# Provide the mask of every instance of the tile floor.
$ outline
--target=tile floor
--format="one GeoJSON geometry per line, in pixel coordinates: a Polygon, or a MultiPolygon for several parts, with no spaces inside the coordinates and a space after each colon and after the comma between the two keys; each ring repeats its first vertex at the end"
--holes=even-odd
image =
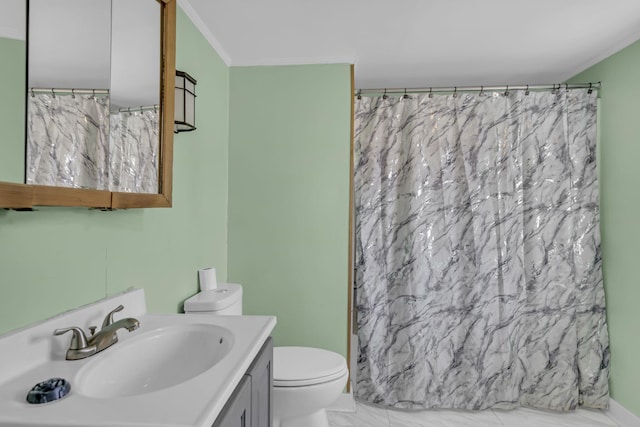
{"type": "Polygon", "coordinates": [[[419,411],[410,411],[388,410],[368,405],[360,402],[356,402],[356,412],[327,412],[331,427],[498,427],[619,427],[617,423],[601,411],[582,409],[569,413],[558,413],[522,408],[514,410],[491,410],[475,412],[443,410],[419,411]]]}

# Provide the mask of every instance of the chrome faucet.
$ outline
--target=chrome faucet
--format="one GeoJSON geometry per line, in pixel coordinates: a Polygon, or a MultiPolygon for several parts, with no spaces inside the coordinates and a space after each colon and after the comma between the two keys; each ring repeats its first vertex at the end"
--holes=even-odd
{"type": "Polygon", "coordinates": [[[91,335],[88,339],[84,331],[78,327],[73,327],[57,329],[53,332],[53,335],[61,335],[67,332],[71,331],[73,335],[68,349],[66,355],[66,360],[76,360],[85,358],[93,355],[109,347],[118,341],[117,332],[120,329],[126,329],[130,332],[139,328],[139,320],[132,318],[126,318],[113,322],[113,314],[123,310],[124,306],[120,305],[115,309],[108,313],[103,322],[102,329],[95,334],[96,326],[90,327],[91,335]]]}

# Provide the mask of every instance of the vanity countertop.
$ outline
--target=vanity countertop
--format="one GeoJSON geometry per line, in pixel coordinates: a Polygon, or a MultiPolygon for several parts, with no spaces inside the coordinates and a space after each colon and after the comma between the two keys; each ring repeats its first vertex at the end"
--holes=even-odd
{"type": "MultiPolygon", "coordinates": [[[[100,353],[82,360],[68,361],[64,359],[64,352],[60,342],[68,343],[69,336],[60,341],[60,337],[50,337],[54,344],[44,345],[40,342],[45,340],[44,331],[52,331],[70,320],[57,318],[33,328],[27,328],[5,337],[0,337],[0,351],[3,361],[6,350],[18,346],[17,351],[49,351],[44,357],[24,356],[20,362],[20,354],[7,358],[16,365],[12,371],[6,364],[0,369],[0,426],[81,426],[140,427],[144,426],[199,427],[210,427],[275,326],[276,317],[262,316],[210,316],[194,314],[162,315],[126,312],[124,317],[135,316],[140,322],[140,328],[130,333],[125,330],[118,331],[119,342],[100,353]],[[195,324],[200,325],[214,325],[224,328],[233,334],[233,343],[228,353],[214,365],[198,375],[178,384],[146,393],[119,397],[93,397],[82,392],[82,387],[77,386],[84,367],[99,360],[126,343],[145,333],[195,324]],[[66,378],[71,384],[71,391],[66,397],[54,402],[36,405],[26,403],[26,396],[32,385],[53,377],[66,378]],[[40,350],[34,349],[34,345],[41,346],[40,350]]],[[[113,306],[113,302],[109,301],[107,307],[113,306]]]]}

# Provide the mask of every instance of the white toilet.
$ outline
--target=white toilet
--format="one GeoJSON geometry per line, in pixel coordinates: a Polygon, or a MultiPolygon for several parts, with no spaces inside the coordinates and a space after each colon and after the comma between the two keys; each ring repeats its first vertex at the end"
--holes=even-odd
{"type": "MultiPolygon", "coordinates": [[[[273,427],[329,427],[325,408],[337,399],[347,382],[348,372],[346,361],[341,355],[327,350],[308,347],[275,347],[273,358],[273,427]]],[[[219,283],[217,289],[200,292],[184,302],[185,313],[193,313],[217,315],[242,315],[242,287],[237,284],[227,284],[219,283]]]]}

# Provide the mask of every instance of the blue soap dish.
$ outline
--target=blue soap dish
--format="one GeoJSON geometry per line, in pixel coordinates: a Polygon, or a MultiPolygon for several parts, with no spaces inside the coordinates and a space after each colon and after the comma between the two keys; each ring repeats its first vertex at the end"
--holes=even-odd
{"type": "Polygon", "coordinates": [[[40,404],[55,401],[62,398],[68,394],[71,388],[70,384],[67,380],[60,378],[52,378],[35,385],[29,392],[26,399],[29,404],[40,404]]]}

